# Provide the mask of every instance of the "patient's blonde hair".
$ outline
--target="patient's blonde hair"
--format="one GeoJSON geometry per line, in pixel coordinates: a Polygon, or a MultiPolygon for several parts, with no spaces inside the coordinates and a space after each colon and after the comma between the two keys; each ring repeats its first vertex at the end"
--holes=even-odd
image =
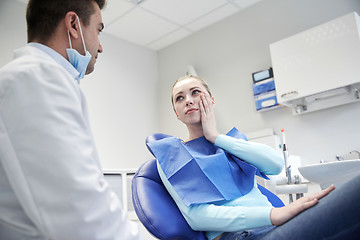
{"type": "Polygon", "coordinates": [[[173,89],[176,85],[178,83],[182,81],[187,79],[192,78],[196,79],[200,81],[207,91],[209,94],[211,98],[212,96],[212,95],[209,87],[205,80],[204,80],[201,78],[197,76],[193,75],[188,75],[181,77],[175,81],[175,82],[172,87],[171,92],[171,102],[174,110],[175,110],[174,106],[173,95],[173,89]]]}

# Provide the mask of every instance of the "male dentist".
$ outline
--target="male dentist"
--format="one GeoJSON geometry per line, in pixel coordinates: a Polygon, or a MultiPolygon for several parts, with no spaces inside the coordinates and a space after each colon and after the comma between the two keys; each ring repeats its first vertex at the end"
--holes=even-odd
{"type": "Polygon", "coordinates": [[[90,127],[85,99],[78,83],[85,75],[92,72],[99,53],[103,51],[98,36],[103,28],[101,12],[106,0],[29,0],[26,15],[28,35],[28,44],[15,52],[14,59],[0,70],[0,239],[9,240],[13,239],[40,240],[48,239],[61,240],[141,240],[137,224],[127,220],[127,214],[122,210],[120,201],[104,179],[90,127]]]}

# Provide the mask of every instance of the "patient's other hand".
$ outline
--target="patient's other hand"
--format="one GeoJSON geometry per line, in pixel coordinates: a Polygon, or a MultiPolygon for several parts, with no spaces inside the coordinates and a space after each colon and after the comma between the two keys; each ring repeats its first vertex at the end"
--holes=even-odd
{"type": "Polygon", "coordinates": [[[286,222],[301,212],[317,204],[320,199],[327,195],[336,188],[333,185],[319,192],[312,195],[303,197],[297,200],[286,206],[279,208],[274,208],[272,209],[270,214],[270,218],[272,225],[277,226],[284,224],[286,222]]]}

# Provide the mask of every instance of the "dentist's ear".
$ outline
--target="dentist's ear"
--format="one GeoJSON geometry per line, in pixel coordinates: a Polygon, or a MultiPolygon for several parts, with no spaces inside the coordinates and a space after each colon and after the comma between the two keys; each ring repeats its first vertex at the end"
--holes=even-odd
{"type": "Polygon", "coordinates": [[[211,97],[212,103],[215,104],[215,102],[214,97],[211,97]]]}
{"type": "Polygon", "coordinates": [[[77,19],[77,15],[75,12],[71,11],[69,11],[65,16],[65,26],[72,38],[73,37],[75,39],[79,38],[79,28],[77,19]]]}

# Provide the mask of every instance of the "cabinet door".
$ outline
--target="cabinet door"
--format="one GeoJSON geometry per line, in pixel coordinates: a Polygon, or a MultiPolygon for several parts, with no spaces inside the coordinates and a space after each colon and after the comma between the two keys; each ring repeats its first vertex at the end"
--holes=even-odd
{"type": "Polygon", "coordinates": [[[270,49],[278,102],[286,105],[287,102],[311,95],[345,86],[360,82],[360,50],[359,27],[360,21],[359,17],[356,13],[352,13],[277,42],[270,45],[270,49]]]}

